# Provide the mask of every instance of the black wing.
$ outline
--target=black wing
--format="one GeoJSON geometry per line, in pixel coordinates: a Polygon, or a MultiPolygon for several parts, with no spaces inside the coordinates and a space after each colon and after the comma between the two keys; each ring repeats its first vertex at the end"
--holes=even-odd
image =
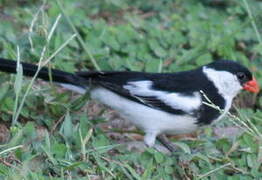
{"type": "Polygon", "coordinates": [[[184,96],[188,100],[191,96],[195,100],[199,100],[196,98],[200,98],[198,103],[200,103],[202,97],[196,97],[191,93],[180,93],[181,97],[179,102],[174,102],[177,98],[172,97],[170,93],[176,93],[175,88],[171,89],[166,89],[161,88],[161,86],[165,87],[166,81],[163,85],[159,80],[166,80],[171,74],[144,73],[144,72],[78,72],[77,75],[81,77],[86,79],[90,79],[91,83],[95,85],[101,86],[113,92],[126,98],[141,104],[170,113],[175,114],[190,114],[194,113],[196,109],[200,106],[200,104],[188,105],[192,107],[184,107],[182,99],[184,96]],[[139,92],[139,86],[136,87],[136,83],[139,84],[146,82],[150,82],[152,86],[144,88],[144,90],[149,92],[139,92]],[[134,88],[127,88],[131,85],[134,88]],[[153,86],[157,84],[157,88],[153,86]]]}

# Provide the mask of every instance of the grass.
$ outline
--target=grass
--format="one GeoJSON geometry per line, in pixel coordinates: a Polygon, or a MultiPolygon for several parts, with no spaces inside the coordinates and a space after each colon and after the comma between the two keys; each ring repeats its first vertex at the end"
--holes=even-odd
{"type": "MultiPolygon", "coordinates": [[[[205,127],[197,132],[197,137],[188,137],[178,140],[172,139],[180,149],[174,157],[147,147],[143,151],[129,149],[121,142],[133,142],[140,137],[136,130],[125,128],[121,129],[104,127],[114,125],[108,121],[111,111],[91,104],[87,93],[83,97],[55,86],[52,82],[46,83],[22,76],[22,69],[18,68],[18,74],[14,77],[1,72],[0,97],[0,141],[0,175],[2,179],[193,179],[258,179],[262,177],[261,161],[262,157],[261,144],[262,118],[261,105],[254,111],[254,104],[261,104],[261,99],[243,93],[236,101],[237,110],[231,111],[234,115],[226,118],[210,127],[205,127]],[[241,126],[244,130],[233,133],[236,124],[241,126]]],[[[0,56],[39,64],[39,69],[44,66],[52,67],[70,72],[81,70],[132,70],[152,72],[170,72],[191,69],[220,58],[235,59],[249,67],[261,84],[262,80],[261,43],[261,15],[262,2],[253,0],[233,1],[170,1],[160,0],[150,4],[145,1],[91,1],[87,3],[83,0],[75,1],[48,1],[43,4],[31,0],[27,2],[18,2],[2,1],[3,11],[0,15],[2,25],[0,29],[0,56]]]]}

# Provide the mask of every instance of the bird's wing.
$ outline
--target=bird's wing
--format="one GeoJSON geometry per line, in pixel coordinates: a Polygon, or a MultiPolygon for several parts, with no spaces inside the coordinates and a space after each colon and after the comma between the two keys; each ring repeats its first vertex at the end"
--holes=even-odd
{"type": "Polygon", "coordinates": [[[159,86],[155,90],[154,86],[159,77],[155,77],[156,74],[145,73],[133,72],[101,72],[97,73],[80,73],[76,74],[86,78],[90,78],[92,84],[94,83],[107,89],[115,93],[131,100],[150,107],[174,114],[194,114],[201,105],[201,96],[199,92],[189,92],[181,93],[171,89],[171,90],[164,89],[166,86],[163,85],[163,89],[159,86]]]}
{"type": "Polygon", "coordinates": [[[176,92],[171,92],[163,91],[159,89],[153,89],[153,84],[154,82],[149,80],[146,80],[142,81],[132,81],[123,86],[124,89],[127,89],[130,95],[136,98],[144,104],[156,108],[158,108],[165,111],[176,114],[193,114],[200,107],[202,102],[201,100],[201,96],[199,92],[194,92],[189,94],[176,92]]]}

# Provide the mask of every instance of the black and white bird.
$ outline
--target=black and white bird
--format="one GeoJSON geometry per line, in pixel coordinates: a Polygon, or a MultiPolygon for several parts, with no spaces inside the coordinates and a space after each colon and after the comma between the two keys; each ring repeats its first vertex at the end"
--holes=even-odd
{"type": "MultiPolygon", "coordinates": [[[[199,127],[204,125],[208,125],[215,121],[220,120],[229,110],[231,106],[233,98],[243,89],[255,93],[259,92],[259,86],[256,80],[248,69],[237,62],[228,60],[219,60],[193,70],[173,73],[156,73],[134,72],[82,72],[70,73],[53,69],[51,71],[52,77],[52,81],[58,83],[64,87],[80,93],[85,93],[87,89],[91,92],[91,97],[112,108],[118,111],[120,115],[130,121],[145,132],[144,142],[150,147],[154,146],[157,137],[162,134],[181,134],[193,132],[199,127]],[[203,103],[205,100],[203,93],[208,97],[210,101],[224,111],[222,112],[203,103]]],[[[0,71],[12,73],[16,73],[17,62],[0,58],[0,71]]],[[[25,63],[21,63],[23,68],[23,74],[27,76],[32,76],[36,73],[37,67],[36,65],[25,63]]],[[[49,70],[45,67],[39,72],[38,77],[49,82],[49,70]]]]}

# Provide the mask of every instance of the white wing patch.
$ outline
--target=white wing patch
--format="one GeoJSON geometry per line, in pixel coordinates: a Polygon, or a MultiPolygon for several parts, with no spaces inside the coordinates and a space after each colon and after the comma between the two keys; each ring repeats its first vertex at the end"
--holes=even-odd
{"type": "Polygon", "coordinates": [[[133,82],[128,82],[128,85],[124,85],[123,87],[128,90],[129,90],[130,93],[134,95],[145,96],[150,96],[154,95],[154,96],[158,93],[155,91],[151,92],[153,91],[150,89],[152,85],[152,82],[150,81],[131,81],[133,82]]]}
{"type": "Polygon", "coordinates": [[[162,100],[167,104],[171,105],[174,109],[181,109],[186,112],[190,112],[194,110],[199,108],[200,105],[201,107],[202,100],[201,102],[201,97],[199,92],[194,92],[192,96],[185,96],[178,93],[170,93],[162,96],[161,100],[162,100]]]}
{"type": "MultiPolygon", "coordinates": [[[[127,89],[133,96],[140,96],[149,97],[153,96],[175,109],[179,109],[189,113],[196,109],[198,109],[202,102],[200,93],[198,92],[194,92],[192,96],[186,96],[182,94],[178,93],[171,93],[163,91],[155,90],[152,89],[152,81],[144,80],[146,81],[136,81],[128,82],[128,84],[123,86],[123,88],[127,89]]],[[[137,98],[140,99],[139,97],[137,98]]]]}

